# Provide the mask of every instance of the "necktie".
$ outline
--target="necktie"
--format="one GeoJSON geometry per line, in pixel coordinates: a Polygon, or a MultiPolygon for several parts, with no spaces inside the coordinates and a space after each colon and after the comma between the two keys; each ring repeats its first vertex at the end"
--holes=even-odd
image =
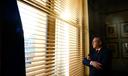
{"type": "Polygon", "coordinates": [[[99,50],[96,50],[96,53],[99,53],[99,50]]]}

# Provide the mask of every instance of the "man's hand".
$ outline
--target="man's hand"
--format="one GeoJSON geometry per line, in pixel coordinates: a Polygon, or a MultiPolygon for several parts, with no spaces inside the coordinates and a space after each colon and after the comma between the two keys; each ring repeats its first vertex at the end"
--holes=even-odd
{"type": "Polygon", "coordinates": [[[88,57],[87,55],[87,59],[90,60],[91,60],[89,55],[88,57]]]}
{"type": "Polygon", "coordinates": [[[91,65],[97,69],[97,70],[101,70],[102,68],[102,64],[96,61],[91,61],[90,64],[91,65]]]}

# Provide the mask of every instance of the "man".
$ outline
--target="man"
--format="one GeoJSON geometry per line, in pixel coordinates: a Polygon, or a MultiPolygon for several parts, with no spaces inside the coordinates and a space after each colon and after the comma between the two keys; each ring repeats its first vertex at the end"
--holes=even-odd
{"type": "Polygon", "coordinates": [[[111,62],[111,51],[108,49],[102,46],[103,43],[100,37],[99,36],[95,36],[93,39],[92,44],[93,50],[92,48],[89,54],[88,58],[84,58],[83,63],[85,65],[89,66],[90,68],[90,76],[108,76],[112,74],[110,74],[111,62]]]}

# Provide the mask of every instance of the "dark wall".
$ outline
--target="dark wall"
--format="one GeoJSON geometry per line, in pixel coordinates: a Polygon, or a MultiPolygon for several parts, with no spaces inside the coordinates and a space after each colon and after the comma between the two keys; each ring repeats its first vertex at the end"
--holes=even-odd
{"type": "MultiPolygon", "coordinates": [[[[128,70],[127,71],[128,63],[128,56],[127,52],[123,52],[125,51],[123,46],[124,43],[128,44],[128,38],[127,36],[123,37],[122,38],[122,33],[121,28],[123,24],[128,22],[128,4],[127,6],[128,2],[125,0],[126,1],[120,0],[101,0],[97,1],[93,0],[89,0],[88,4],[89,6],[89,22],[90,38],[90,42],[92,37],[92,36],[96,34],[100,35],[104,40],[106,45],[113,50],[112,66],[112,70],[113,76],[120,76],[126,74],[127,74],[128,70]],[[110,30],[108,31],[107,31],[108,26],[113,27],[114,27],[114,33],[111,34],[110,30]],[[115,29],[116,27],[116,31],[115,29]]],[[[127,28],[126,31],[128,30],[127,28]]]]}
{"type": "MultiPolygon", "coordinates": [[[[114,24],[115,28],[114,26],[115,30],[114,31],[116,35],[116,37],[111,37],[107,38],[108,42],[108,44],[115,44],[116,47],[114,48],[115,47],[110,47],[114,50],[118,52],[113,52],[113,54],[117,54],[113,59],[113,63],[112,67],[114,68],[112,68],[115,72],[119,73],[119,72],[123,74],[128,72],[127,68],[128,66],[128,55],[127,50],[128,52],[128,45],[127,47],[128,41],[128,34],[125,35],[124,36],[125,32],[124,32],[126,29],[126,34],[127,32],[128,33],[127,30],[128,32],[128,10],[124,10],[119,12],[110,13],[107,15],[106,16],[106,22],[107,26],[111,26],[109,25],[113,26],[114,24]],[[126,44],[126,47],[123,46],[126,44]],[[127,26],[124,28],[122,27],[127,26]]],[[[109,34],[111,34],[110,32],[109,34]]]]}
{"type": "Polygon", "coordinates": [[[105,32],[105,26],[104,28],[105,24],[104,25],[105,21],[105,15],[101,13],[100,12],[98,9],[98,8],[97,4],[94,3],[90,1],[88,2],[89,16],[89,30],[90,34],[89,32],[90,36],[90,41],[91,41],[94,35],[98,35],[101,36],[105,41],[105,35],[106,37],[105,32]]]}

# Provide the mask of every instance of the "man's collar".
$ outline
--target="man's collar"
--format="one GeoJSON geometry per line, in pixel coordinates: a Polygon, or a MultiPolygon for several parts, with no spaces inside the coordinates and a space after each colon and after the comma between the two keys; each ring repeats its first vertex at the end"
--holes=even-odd
{"type": "Polygon", "coordinates": [[[95,49],[98,54],[101,50],[102,48],[102,47],[101,48],[95,49]]]}
{"type": "Polygon", "coordinates": [[[102,49],[100,48],[96,49],[96,50],[100,51],[102,49]]]}

